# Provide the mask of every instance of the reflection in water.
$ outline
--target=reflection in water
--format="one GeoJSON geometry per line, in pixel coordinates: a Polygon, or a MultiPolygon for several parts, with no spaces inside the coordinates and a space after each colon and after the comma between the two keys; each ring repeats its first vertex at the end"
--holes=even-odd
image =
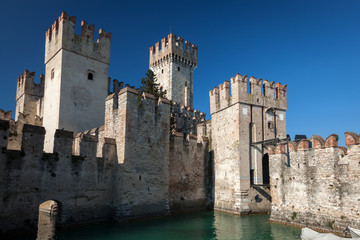
{"type": "Polygon", "coordinates": [[[172,216],[133,221],[125,223],[113,222],[106,222],[71,228],[58,230],[56,239],[63,240],[131,240],[145,239],[147,240],[170,239],[174,240],[211,239],[227,240],[229,239],[252,240],[281,240],[296,239],[296,235],[300,233],[300,229],[268,222],[269,216],[267,215],[240,216],[217,212],[208,211],[210,212],[197,212],[177,214],[172,216]]]}
{"type": "Polygon", "coordinates": [[[51,240],[55,239],[55,234],[56,220],[58,212],[58,204],[54,201],[50,200],[41,204],[39,208],[39,214],[38,227],[37,240],[51,240]]]}
{"type": "Polygon", "coordinates": [[[229,239],[264,240],[279,240],[277,239],[286,240],[295,239],[295,237],[300,231],[299,229],[288,227],[283,225],[268,223],[268,215],[257,215],[243,216],[241,217],[224,213],[218,212],[214,212],[214,227],[216,234],[215,239],[229,239]]]}

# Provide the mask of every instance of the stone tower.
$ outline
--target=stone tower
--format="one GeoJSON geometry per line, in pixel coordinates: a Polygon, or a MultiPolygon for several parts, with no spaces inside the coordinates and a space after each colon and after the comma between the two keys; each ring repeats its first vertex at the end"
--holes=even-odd
{"type": "Polygon", "coordinates": [[[167,92],[166,97],[171,100],[178,103],[193,108],[193,72],[197,65],[197,46],[191,44],[190,42],[186,41],[184,47],[184,39],[178,37],[177,39],[175,34],[170,33],[166,39],[166,37],[161,40],[161,48],[160,46],[160,42],[156,42],[155,46],[150,47],[150,56],[149,67],[156,75],[158,83],[160,83],[161,88],[167,92]]]}
{"type": "Polygon", "coordinates": [[[104,124],[104,114],[105,106],[104,101],[108,94],[109,89],[108,78],[108,69],[110,61],[110,51],[111,33],[107,33],[102,29],[99,30],[99,38],[94,42],[94,25],[89,25],[84,21],[81,22],[81,35],[75,34],[75,16],[70,17],[64,11],[56,21],[46,33],[45,54],[46,71],[45,76],[44,103],[44,116],[43,125],[46,129],[46,133],[44,150],[47,152],[52,152],[54,134],[56,129],[63,129],[75,132],[83,131],[104,124]]]}
{"type": "Polygon", "coordinates": [[[287,85],[254,78],[238,74],[231,79],[231,94],[230,90],[230,82],[226,81],[210,91],[211,134],[212,148],[214,152],[215,191],[214,208],[220,210],[233,212],[239,214],[254,212],[270,212],[269,191],[269,160],[266,145],[262,143],[267,140],[286,138],[287,85]]]}
{"type": "Polygon", "coordinates": [[[42,73],[40,76],[40,83],[36,84],[34,81],[35,72],[30,72],[26,69],[17,80],[16,102],[15,121],[18,121],[19,114],[23,114],[29,120],[28,124],[39,125],[38,121],[42,118],[43,110],[43,105],[44,85],[45,77],[42,73]]]}

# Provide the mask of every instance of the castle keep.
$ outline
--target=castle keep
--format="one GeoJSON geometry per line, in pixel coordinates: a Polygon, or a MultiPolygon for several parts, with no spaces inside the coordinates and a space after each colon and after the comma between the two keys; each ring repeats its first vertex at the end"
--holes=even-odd
{"type": "Polygon", "coordinates": [[[100,29],[98,39],[94,42],[94,26],[81,21],[81,35],[75,33],[75,17],[63,13],[46,32],[45,45],[45,75],[40,74],[40,83],[35,84],[35,73],[25,70],[17,80],[15,120],[11,119],[11,111],[0,111],[0,231],[33,228],[44,219],[39,216],[39,208],[51,212],[54,208],[58,212],[56,224],[65,225],[108,219],[123,220],[147,216],[164,215],[179,211],[195,210],[208,208],[238,214],[262,213],[271,212],[271,221],[312,226],[339,231],[345,224],[354,223],[360,229],[359,212],[360,204],[357,186],[360,181],[358,171],[360,160],[359,136],[352,132],[345,133],[347,148],[337,146],[337,135],[330,135],[325,141],[319,136],[290,143],[286,133],[287,85],[238,74],[209,91],[211,120],[207,120],[203,112],[193,109],[193,72],[197,66],[198,47],[172,33],[150,48],[149,67],[156,75],[161,91],[167,91],[166,97],[157,100],[154,96],[114,80],[111,92],[109,74],[111,34],[100,29]]]}

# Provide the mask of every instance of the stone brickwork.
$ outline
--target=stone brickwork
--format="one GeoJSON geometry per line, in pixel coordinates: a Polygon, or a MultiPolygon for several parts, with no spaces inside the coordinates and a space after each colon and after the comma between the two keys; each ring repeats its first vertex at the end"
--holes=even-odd
{"type": "Polygon", "coordinates": [[[171,127],[172,133],[179,132],[180,132],[186,135],[191,134],[197,135],[197,128],[198,124],[203,123],[205,123],[205,119],[206,117],[205,113],[195,110],[189,107],[185,107],[184,105],[180,106],[180,104],[174,103],[171,106],[171,127]]]}
{"type": "Polygon", "coordinates": [[[155,74],[162,90],[166,90],[167,94],[166,93],[167,98],[175,102],[192,108],[193,104],[193,72],[197,65],[197,55],[198,47],[185,40],[185,46],[184,43],[184,39],[178,37],[174,34],[170,33],[169,35],[161,40],[161,46],[159,41],[153,46],[150,47],[150,54],[149,67],[155,74]]]}
{"type": "Polygon", "coordinates": [[[341,233],[348,226],[356,228],[360,228],[360,190],[359,186],[360,182],[360,153],[359,136],[351,132],[346,132],[345,138],[348,148],[338,147],[338,136],[334,134],[330,135],[325,141],[319,136],[314,136],[308,140],[302,140],[299,142],[291,142],[287,145],[279,145],[276,147],[269,147],[270,161],[271,191],[272,200],[271,215],[271,220],[278,222],[312,227],[327,231],[333,231],[341,233]]]}
{"type": "Polygon", "coordinates": [[[169,195],[170,207],[172,211],[192,210],[197,209],[203,209],[208,206],[209,188],[208,190],[209,182],[206,181],[210,178],[209,177],[208,141],[208,137],[196,137],[196,135],[188,135],[185,140],[183,133],[176,132],[170,140],[169,163],[170,176],[169,183],[169,195]]]}
{"type": "MultiPolygon", "coordinates": [[[[174,211],[204,209],[208,203],[209,187],[207,170],[209,162],[207,156],[207,137],[190,134],[185,139],[182,133],[177,133],[170,139],[170,102],[164,98],[156,102],[154,96],[144,92],[139,98],[139,92],[132,88],[126,87],[108,96],[106,102],[105,125],[75,135],[71,131],[57,130],[54,135],[53,153],[44,153],[45,129],[40,126],[29,125],[21,119],[23,115],[19,114],[19,120],[15,123],[4,111],[0,111],[0,194],[0,231],[30,227],[35,228],[38,219],[39,205],[48,200],[54,200],[59,206],[59,210],[57,224],[66,225],[114,218],[120,220],[145,216],[164,215],[174,211]],[[14,138],[15,143],[9,143],[14,138]]],[[[205,132],[204,123],[197,125],[199,132],[205,132]]]]}
{"type": "Polygon", "coordinates": [[[268,212],[270,205],[268,194],[264,189],[262,198],[265,199],[261,206],[254,206],[253,201],[252,194],[250,193],[252,186],[266,185],[266,179],[263,179],[263,162],[266,161],[265,157],[266,151],[261,144],[253,145],[249,145],[253,142],[277,138],[286,138],[286,86],[279,83],[270,82],[252,77],[248,80],[247,76],[242,76],[238,73],[231,81],[231,96],[229,90],[230,86],[230,82],[226,81],[222,84],[210,91],[211,133],[211,147],[214,157],[215,186],[215,197],[214,208],[220,210],[240,214],[245,214],[253,212],[268,212]],[[263,204],[267,199],[267,205],[263,204]],[[248,94],[248,84],[250,88],[248,94]]]}
{"type": "Polygon", "coordinates": [[[162,99],[157,103],[154,96],[149,94],[143,93],[140,100],[142,104],[139,106],[138,92],[131,88],[126,87],[117,94],[113,94],[108,97],[106,101],[106,113],[105,118],[104,137],[115,138],[117,149],[117,162],[122,166],[118,176],[119,184],[117,185],[118,197],[115,214],[116,218],[123,218],[156,214],[164,214],[169,213],[168,191],[169,177],[169,164],[168,160],[169,150],[170,106],[168,100],[162,99]]]}
{"type": "Polygon", "coordinates": [[[79,146],[82,156],[72,155],[73,136],[71,132],[57,130],[55,137],[53,154],[48,154],[43,152],[45,129],[38,126],[24,125],[22,135],[22,146],[20,151],[7,149],[9,129],[9,121],[0,121],[1,151],[0,160],[0,194],[1,198],[0,211],[0,230],[21,229],[25,227],[36,229],[39,209],[39,205],[46,200],[56,200],[60,205],[59,225],[66,224],[92,221],[111,217],[111,206],[108,201],[113,195],[113,171],[115,155],[114,149],[115,145],[107,144],[103,146],[107,155],[100,159],[96,157],[92,149],[97,145],[96,139],[82,138],[79,146]]]}

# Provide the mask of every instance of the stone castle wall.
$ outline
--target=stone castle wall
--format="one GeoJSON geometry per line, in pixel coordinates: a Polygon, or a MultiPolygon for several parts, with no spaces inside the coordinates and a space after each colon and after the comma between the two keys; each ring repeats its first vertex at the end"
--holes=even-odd
{"type": "Polygon", "coordinates": [[[303,226],[309,226],[327,231],[341,232],[348,226],[356,228],[360,228],[360,201],[359,197],[360,191],[359,185],[360,181],[360,148],[358,135],[354,133],[346,132],[345,137],[348,148],[338,147],[338,136],[334,134],[329,136],[325,141],[319,136],[314,136],[309,140],[302,140],[298,143],[290,142],[287,149],[286,145],[280,145],[275,148],[269,147],[270,161],[271,191],[272,200],[271,215],[271,220],[282,223],[295,224],[303,226]]]}
{"type": "Polygon", "coordinates": [[[169,183],[169,195],[170,207],[172,211],[192,210],[197,209],[203,209],[208,207],[210,194],[208,189],[210,184],[208,181],[210,175],[209,171],[208,144],[208,138],[194,135],[189,135],[185,139],[183,133],[176,132],[170,140],[169,163],[170,176],[169,183]]]}
{"type": "Polygon", "coordinates": [[[77,134],[63,130],[57,130],[54,136],[54,144],[53,153],[43,153],[45,130],[42,126],[29,125],[25,122],[14,122],[8,113],[0,110],[0,143],[1,147],[0,158],[0,231],[36,226],[40,204],[48,200],[55,200],[60,205],[58,224],[66,225],[114,218],[120,220],[148,216],[169,214],[171,210],[204,209],[207,202],[206,168],[207,160],[207,141],[205,137],[201,137],[202,143],[198,143],[193,134],[187,141],[182,137],[175,137],[170,140],[170,102],[164,98],[156,102],[154,96],[144,93],[140,96],[137,90],[127,87],[116,93],[109,95],[106,101],[105,125],[77,134]],[[193,187],[186,190],[182,185],[193,187]]]}
{"type": "Polygon", "coordinates": [[[109,202],[113,195],[113,174],[115,154],[115,144],[108,143],[103,146],[106,155],[102,158],[97,158],[93,149],[97,143],[97,138],[84,136],[81,140],[78,147],[83,155],[77,156],[72,154],[73,136],[71,132],[57,130],[55,137],[54,154],[43,153],[45,128],[25,124],[23,128],[21,150],[7,150],[9,131],[9,121],[0,121],[1,149],[0,158],[1,162],[0,167],[1,174],[0,187],[1,200],[0,205],[0,227],[1,231],[28,227],[32,228],[36,227],[40,203],[49,200],[56,200],[60,205],[59,224],[67,224],[92,221],[111,217],[111,206],[109,202]]]}
{"type": "Polygon", "coordinates": [[[286,85],[270,83],[266,80],[262,81],[253,77],[248,80],[247,76],[242,76],[238,73],[231,81],[231,96],[230,93],[230,82],[226,81],[222,84],[210,91],[211,133],[211,148],[214,154],[215,182],[215,209],[240,214],[244,214],[254,212],[269,212],[270,204],[268,194],[266,189],[262,189],[258,194],[264,193],[261,198],[265,200],[259,206],[255,206],[258,202],[253,202],[253,191],[251,182],[256,185],[263,185],[263,180],[262,161],[266,151],[261,144],[251,146],[250,143],[270,139],[286,137],[286,85]],[[263,93],[260,86],[263,86],[263,93]],[[248,94],[248,84],[250,88],[248,94]]]}

